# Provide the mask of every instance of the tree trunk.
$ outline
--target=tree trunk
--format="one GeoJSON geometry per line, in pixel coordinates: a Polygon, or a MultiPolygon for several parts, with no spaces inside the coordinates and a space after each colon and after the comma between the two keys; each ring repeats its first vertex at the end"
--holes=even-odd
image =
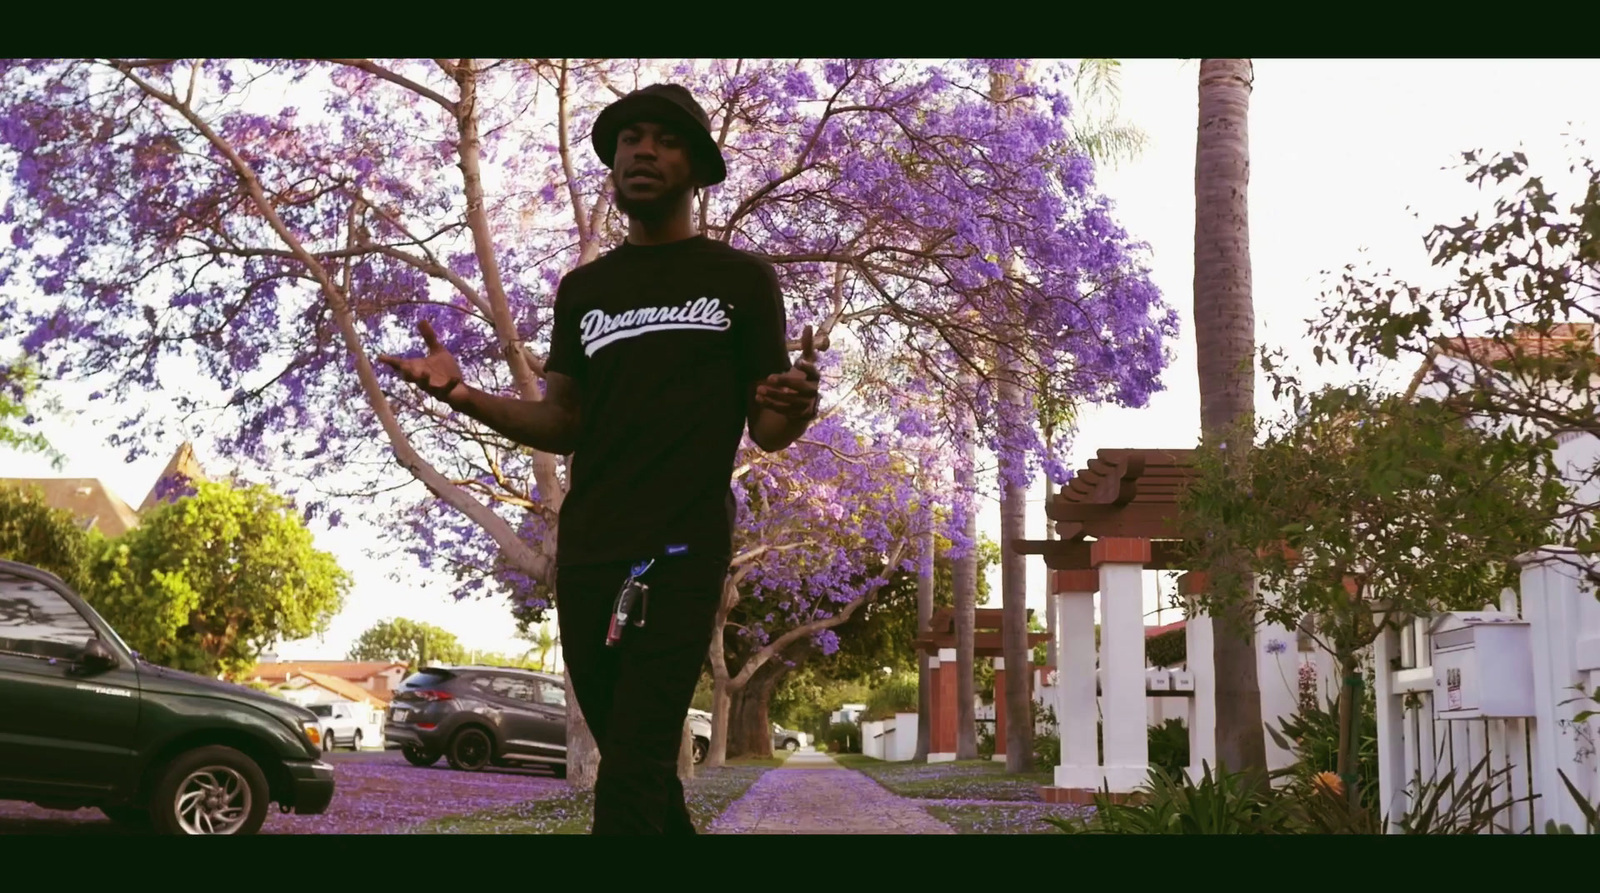
{"type": "MultiPolygon", "coordinates": [[[[956,759],[976,759],[978,755],[975,708],[975,615],[977,594],[978,542],[975,430],[970,423],[962,433],[962,459],[955,473],[957,495],[971,502],[965,522],[964,536],[968,541],[968,552],[954,563],[954,608],[957,645],[956,716],[956,759]]],[[[969,388],[976,388],[969,374],[965,376],[969,388]]]]}
{"type": "MultiPolygon", "coordinates": [[[[930,629],[935,597],[936,546],[930,488],[925,483],[923,488],[924,500],[921,516],[922,528],[919,532],[919,564],[917,598],[918,620],[917,627],[919,634],[926,634],[930,629]]],[[[931,746],[932,678],[928,654],[924,651],[918,651],[918,732],[915,761],[926,762],[931,746]]]]}
{"type": "Polygon", "coordinates": [[[572,687],[570,674],[564,674],[566,679],[566,690],[567,764],[566,781],[569,786],[582,790],[593,790],[600,759],[600,755],[593,736],[584,720],[572,687]]]}
{"type": "Polygon", "coordinates": [[[1344,792],[1348,803],[1353,807],[1359,803],[1358,782],[1356,767],[1356,730],[1359,726],[1361,703],[1360,689],[1351,683],[1361,677],[1356,655],[1352,652],[1340,653],[1338,661],[1343,679],[1341,683],[1338,712],[1339,730],[1336,769],[1344,784],[1344,792]]]}
{"type": "MultiPolygon", "coordinates": [[[[1203,439],[1210,443],[1225,442],[1254,411],[1254,326],[1248,222],[1248,109],[1254,71],[1249,59],[1208,59],[1201,61],[1195,184],[1194,310],[1203,439]]],[[[1215,640],[1216,720],[1218,762],[1234,771],[1267,769],[1253,631],[1255,626],[1254,609],[1243,606],[1220,613],[1215,640]]],[[[1248,450],[1252,439],[1243,435],[1226,444],[1229,449],[1248,450]]]]}
{"type": "Polygon", "coordinates": [[[680,781],[687,781],[694,778],[693,742],[693,737],[689,722],[689,718],[686,714],[684,721],[677,767],[677,773],[680,781]]]}
{"type": "MultiPolygon", "coordinates": [[[[772,694],[783,673],[769,672],[759,674],[733,698],[730,722],[732,743],[737,745],[737,754],[764,758],[772,756],[772,737],[769,707],[772,694]]],[[[782,667],[781,661],[773,662],[782,667]]]]}
{"type": "Polygon", "coordinates": [[[728,734],[731,712],[732,692],[725,672],[714,674],[713,682],[712,735],[706,762],[707,767],[719,767],[725,765],[728,749],[728,734]]]}
{"type": "MultiPolygon", "coordinates": [[[[1005,745],[1007,774],[1021,774],[1032,770],[1033,713],[1030,692],[1031,657],[1027,645],[1026,556],[1013,550],[1014,544],[1026,538],[1026,485],[1007,480],[1025,467],[1025,456],[1004,450],[998,457],[1001,495],[1000,523],[1002,610],[1002,654],[1006,669],[1004,690],[996,693],[996,699],[1004,698],[1007,719],[1005,745]]],[[[1027,417],[1029,413],[1022,377],[1022,366],[1014,345],[1020,342],[1019,319],[1005,320],[1007,334],[997,344],[998,397],[1002,407],[1014,407],[1009,414],[1014,421],[1027,417]]],[[[1013,84],[1021,70],[1006,75],[995,71],[991,76],[991,101],[1004,104],[1013,95],[1013,84]]],[[[1005,259],[1008,274],[1016,273],[1016,256],[1005,259]]]]}
{"type": "Polygon", "coordinates": [[[1026,584],[1026,555],[1014,552],[1011,545],[1025,538],[1026,488],[1002,482],[1001,518],[1002,626],[1002,642],[1006,673],[1003,692],[997,692],[997,697],[1004,697],[1006,705],[1006,773],[1019,774],[1032,771],[1033,734],[1033,703],[1030,692],[1031,656],[1027,643],[1026,584]]]}

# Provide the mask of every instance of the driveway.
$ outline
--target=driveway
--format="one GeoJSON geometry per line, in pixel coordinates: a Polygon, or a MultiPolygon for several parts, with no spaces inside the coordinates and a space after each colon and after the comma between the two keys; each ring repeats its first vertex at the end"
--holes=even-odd
{"type": "MultiPolygon", "coordinates": [[[[260,833],[269,834],[390,834],[441,816],[462,814],[551,796],[565,789],[565,783],[541,769],[491,769],[476,773],[454,772],[444,760],[427,769],[410,766],[397,751],[327,753],[326,760],[335,766],[336,792],[328,811],[318,816],[298,816],[271,809],[260,833]]],[[[0,834],[130,834],[93,808],[69,812],[42,809],[26,803],[0,801],[0,834]]]]}

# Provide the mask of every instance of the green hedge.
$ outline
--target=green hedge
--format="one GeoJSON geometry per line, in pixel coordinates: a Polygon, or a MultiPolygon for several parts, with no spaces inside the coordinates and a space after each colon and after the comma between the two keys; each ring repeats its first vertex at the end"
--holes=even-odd
{"type": "Polygon", "coordinates": [[[1186,633],[1183,627],[1145,639],[1146,664],[1150,667],[1177,667],[1185,664],[1187,655],[1186,646],[1186,633]]]}

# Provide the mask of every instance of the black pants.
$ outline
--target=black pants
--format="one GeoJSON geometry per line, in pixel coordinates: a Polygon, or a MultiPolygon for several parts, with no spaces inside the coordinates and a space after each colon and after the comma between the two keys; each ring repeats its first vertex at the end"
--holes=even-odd
{"type": "Polygon", "coordinates": [[[684,557],[658,559],[639,579],[650,587],[644,627],[627,627],[620,646],[606,647],[605,639],[615,599],[631,568],[629,563],[565,566],[559,569],[556,598],[564,658],[578,705],[598,745],[601,758],[596,782],[593,835],[694,834],[676,767],[687,713],[708,652],[716,609],[728,567],[727,560],[684,557]]]}

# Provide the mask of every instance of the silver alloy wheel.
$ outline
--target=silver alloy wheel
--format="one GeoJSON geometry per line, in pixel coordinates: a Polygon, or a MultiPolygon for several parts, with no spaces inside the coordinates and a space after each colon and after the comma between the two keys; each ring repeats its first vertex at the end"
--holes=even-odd
{"type": "Polygon", "coordinates": [[[185,833],[196,835],[233,834],[245,823],[251,812],[253,801],[250,785],[240,772],[230,767],[214,765],[200,768],[190,773],[178,787],[175,808],[179,825],[185,833]]]}

